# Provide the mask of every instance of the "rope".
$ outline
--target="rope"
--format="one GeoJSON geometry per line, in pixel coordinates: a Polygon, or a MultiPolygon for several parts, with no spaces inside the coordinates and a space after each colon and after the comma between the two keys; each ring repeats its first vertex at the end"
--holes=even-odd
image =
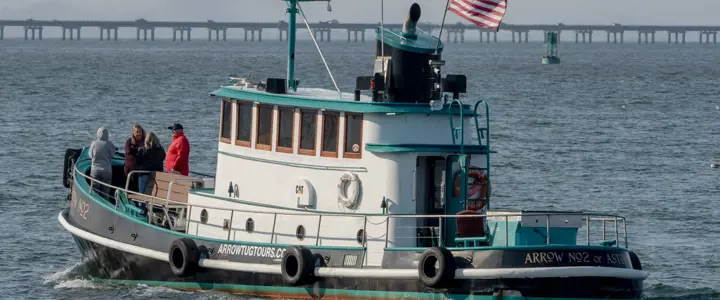
{"type": "Polygon", "coordinates": [[[339,98],[343,97],[342,96],[342,93],[338,87],[338,86],[328,66],[320,48],[305,16],[302,8],[299,1],[298,1],[297,5],[302,18],[315,45],[327,70],[334,85],[336,89],[339,94],[339,98]]]}

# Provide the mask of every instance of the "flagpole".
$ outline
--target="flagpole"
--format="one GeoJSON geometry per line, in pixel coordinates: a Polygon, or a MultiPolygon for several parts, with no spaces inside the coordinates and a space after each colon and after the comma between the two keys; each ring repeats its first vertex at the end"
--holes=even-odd
{"type": "Polygon", "coordinates": [[[450,0],[447,0],[446,8],[444,13],[440,29],[440,32],[438,38],[438,43],[436,47],[435,52],[434,54],[437,55],[438,53],[439,46],[440,46],[443,29],[446,16],[448,11],[450,0]]]}
{"type": "Polygon", "coordinates": [[[381,0],[381,64],[381,68],[383,76],[384,79],[386,75],[385,67],[384,44],[385,46],[384,39],[384,0],[381,0]]]}

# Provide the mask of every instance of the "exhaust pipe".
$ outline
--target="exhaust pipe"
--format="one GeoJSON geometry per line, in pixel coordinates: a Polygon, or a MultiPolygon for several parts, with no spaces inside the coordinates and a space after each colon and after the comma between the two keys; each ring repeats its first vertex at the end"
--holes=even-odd
{"type": "Polygon", "coordinates": [[[419,5],[417,3],[413,3],[410,8],[408,17],[404,23],[402,32],[403,36],[408,37],[417,37],[416,30],[416,26],[421,14],[421,10],[419,5]]]}

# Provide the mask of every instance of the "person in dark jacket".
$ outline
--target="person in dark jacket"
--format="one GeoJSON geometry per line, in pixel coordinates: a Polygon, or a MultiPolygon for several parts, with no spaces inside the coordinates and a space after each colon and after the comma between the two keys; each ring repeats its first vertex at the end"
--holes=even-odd
{"type": "MultiPolygon", "coordinates": [[[[144,142],[146,138],[146,134],[142,126],[137,123],[133,125],[131,132],[131,136],[125,141],[125,156],[124,173],[127,178],[129,173],[135,169],[136,165],[136,158],[134,154],[140,148],[145,147],[144,142]]],[[[130,189],[135,191],[137,190],[136,185],[138,184],[137,177],[133,176],[130,180],[130,189]]]]}
{"type": "MultiPolygon", "coordinates": [[[[165,151],[156,135],[150,131],[145,140],[145,147],[138,149],[135,154],[136,160],[135,170],[148,171],[154,171],[163,172],[163,164],[165,157],[165,151]]],[[[146,188],[149,178],[149,174],[142,174],[138,176],[138,193],[145,193],[146,188]]]]}

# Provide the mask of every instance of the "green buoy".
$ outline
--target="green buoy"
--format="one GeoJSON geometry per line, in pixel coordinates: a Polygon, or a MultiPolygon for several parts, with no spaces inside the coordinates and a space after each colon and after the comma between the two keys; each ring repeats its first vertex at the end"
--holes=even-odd
{"type": "Polygon", "coordinates": [[[560,59],[557,55],[558,33],[553,31],[546,32],[546,41],[547,51],[546,55],[542,57],[542,64],[560,64],[560,59]]]}

